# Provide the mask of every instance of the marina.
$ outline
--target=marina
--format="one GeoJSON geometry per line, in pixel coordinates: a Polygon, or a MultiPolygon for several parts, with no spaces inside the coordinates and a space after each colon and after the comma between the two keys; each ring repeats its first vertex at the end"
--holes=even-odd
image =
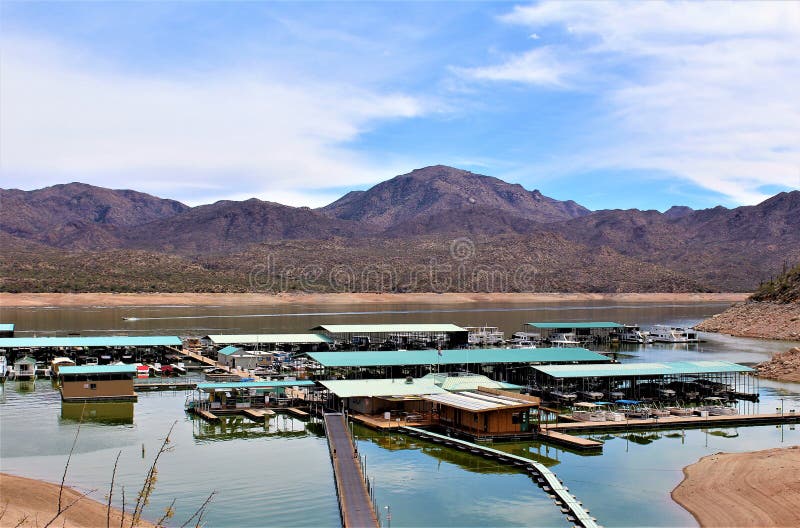
{"type": "MultiPolygon", "coordinates": [[[[516,391],[517,398],[525,395],[519,393],[530,387],[528,382],[544,369],[556,367],[575,369],[617,368],[621,365],[612,363],[604,347],[595,345],[591,351],[578,348],[523,348],[513,349],[503,348],[385,351],[380,350],[355,352],[347,351],[302,352],[297,350],[284,357],[295,370],[274,373],[278,379],[228,382],[241,385],[218,386],[213,399],[208,392],[197,389],[204,384],[215,384],[205,380],[201,364],[211,368],[212,362],[220,372],[239,380],[253,377],[249,369],[240,370],[232,365],[219,365],[218,360],[194,349],[182,347],[180,356],[172,361],[184,360],[189,374],[169,378],[160,376],[134,380],[139,401],[127,405],[136,406],[135,415],[131,407],[132,423],[141,425],[151,420],[146,410],[152,403],[169,402],[182,411],[186,394],[191,396],[188,401],[203,402],[194,414],[186,414],[193,437],[202,442],[236,442],[239,437],[242,441],[255,442],[259,439],[305,438],[297,435],[321,434],[324,440],[324,429],[319,429],[321,417],[317,411],[324,405],[334,408],[341,404],[331,400],[324,393],[325,377],[336,373],[354,375],[356,379],[339,381],[365,383],[374,382],[393,383],[386,375],[399,374],[394,380],[394,387],[405,386],[409,375],[418,374],[413,383],[425,383],[425,389],[398,399],[397,388],[372,393],[374,397],[383,392],[382,398],[389,402],[404,404],[397,414],[391,412],[388,421],[374,403],[369,414],[349,411],[348,416],[356,423],[356,445],[371,461],[365,471],[370,476],[368,488],[371,492],[371,508],[376,518],[387,515],[386,505],[391,504],[393,520],[397,525],[415,525],[446,522],[441,519],[457,519],[441,511],[435,513],[441,517],[437,521],[426,515],[413,520],[407,516],[410,511],[418,512],[418,507],[405,511],[404,501],[393,494],[391,490],[404,487],[386,472],[389,459],[374,452],[372,446],[408,443],[406,427],[422,428],[430,435],[442,434],[431,427],[442,428],[442,407],[436,407],[436,413],[426,411],[425,406],[439,406],[445,403],[442,398],[463,405],[460,398],[471,398],[470,393],[489,389],[497,391],[516,391]],[[312,379],[285,379],[302,373],[312,379]],[[191,356],[182,352],[189,352],[203,358],[203,361],[193,361],[191,356]],[[293,398],[289,398],[276,389],[282,385],[293,398]],[[145,392],[145,385],[167,390],[145,392]],[[250,384],[262,382],[272,385],[258,388],[250,384]],[[297,363],[297,354],[307,354],[304,361],[297,363]],[[219,408],[211,409],[212,399],[219,404],[219,408]],[[411,403],[407,396],[417,397],[416,404],[411,403]],[[189,393],[179,388],[195,387],[189,393]],[[421,413],[414,409],[414,405],[420,407],[421,413]],[[359,423],[370,427],[366,431],[359,423]],[[501,385],[485,387],[493,383],[501,385]],[[185,381],[181,378],[193,378],[185,381]]],[[[588,422],[565,422],[583,408],[591,414],[598,410],[575,405],[572,414],[561,404],[546,403],[530,416],[523,419],[524,423],[541,425],[541,431],[527,438],[518,433],[504,442],[490,442],[480,441],[471,443],[506,452],[513,452],[521,445],[537,446],[536,453],[560,453],[559,458],[576,456],[592,458],[614,456],[616,441],[608,436],[621,435],[632,442],[649,441],[657,435],[672,435],[676,428],[685,429],[684,438],[688,437],[693,429],[722,431],[740,428],[737,434],[741,436],[743,430],[763,431],[766,423],[771,427],[793,428],[795,424],[787,417],[780,421],[757,409],[769,409],[775,402],[770,383],[744,384],[730,381],[737,375],[743,378],[749,374],[744,371],[726,374],[731,378],[707,376],[709,381],[730,386],[724,389],[709,385],[709,394],[726,393],[719,403],[704,400],[713,396],[703,396],[693,407],[729,407],[733,398],[740,400],[738,407],[742,414],[721,416],[696,417],[684,416],[651,416],[640,423],[631,417],[626,417],[631,429],[624,429],[625,422],[616,421],[609,424],[597,421],[588,422]],[[557,425],[542,420],[538,413],[550,414],[554,410],[560,417],[557,425]],[[748,402],[740,398],[753,393],[759,394],[761,402],[748,402]]],[[[564,501],[554,507],[546,489],[541,498],[551,502],[549,507],[537,500],[525,499],[537,508],[536,519],[551,519],[542,523],[548,526],[570,521],[561,510],[567,508],[564,501]]],[[[594,491],[575,493],[585,478],[572,471],[558,471],[559,475],[582,501],[592,504],[592,517],[597,517],[600,524],[614,523],[599,515],[594,491]]],[[[588,386],[584,388],[574,387],[578,399],[573,404],[591,401],[593,405],[605,403],[594,396],[594,388],[588,386]]],[[[107,416],[107,421],[97,421],[105,427],[126,423],[115,418],[118,412],[103,412],[102,407],[93,409],[94,417],[107,416]]],[[[649,404],[653,410],[663,409],[667,405],[644,401],[647,397],[640,389],[638,403],[631,408],[649,404]]],[[[698,352],[676,349],[674,357],[679,361],[698,361],[697,357],[685,357],[698,352]]],[[[81,418],[82,412],[63,411],[65,427],[81,418]]],[[[645,359],[659,348],[654,344],[653,352],[648,349],[630,349],[638,358],[645,359]]],[[[483,523],[510,524],[485,511],[483,523]]],[[[618,401],[631,397],[624,387],[612,387],[612,392],[620,392],[618,401]]],[[[50,385],[42,385],[38,380],[34,391],[20,394],[36,395],[50,385]]],[[[3,393],[16,394],[18,385],[6,383],[3,393]]],[[[513,493],[504,485],[499,485],[506,497],[522,492],[520,487],[513,493]]],[[[500,473],[496,476],[509,483],[514,480],[511,474],[500,473]]],[[[604,413],[619,412],[616,408],[600,405],[604,413]]],[[[484,457],[468,450],[455,458],[466,456],[484,457]]],[[[488,392],[479,398],[499,398],[500,394],[488,392]]],[[[791,438],[795,438],[793,429],[780,429],[791,438]]],[[[622,356],[623,365],[638,363],[622,356]]],[[[652,379],[641,378],[635,385],[652,382],[652,379]]],[[[242,526],[256,526],[258,522],[246,521],[242,526]]],[[[222,510],[226,516],[231,516],[227,504],[222,510]]],[[[226,334],[212,332],[201,335],[223,336],[226,334]]],[[[648,361],[643,361],[638,369],[646,369],[648,361]]],[[[667,392],[661,395],[668,401],[672,396],[667,392]]],[[[263,335],[259,334],[231,333],[231,335],[263,335]]],[[[287,352],[275,349],[279,357],[287,352]]],[[[736,354],[727,353],[727,357],[737,359],[736,354]]],[[[494,458],[500,465],[509,463],[494,458]]],[[[511,524],[526,524],[522,519],[511,524]]],[[[465,517],[460,524],[469,525],[465,517]]],[[[358,398],[353,391],[349,398],[358,398]]],[[[334,481],[332,474],[328,479],[329,483],[334,481]]],[[[7,416],[4,412],[3,419],[6,424],[7,416]]],[[[336,516],[341,515],[336,506],[336,516]]],[[[305,329],[314,327],[304,324],[305,329]]],[[[394,451],[386,451],[387,456],[394,451]]],[[[646,319],[637,317],[640,322],[646,319]]]]}

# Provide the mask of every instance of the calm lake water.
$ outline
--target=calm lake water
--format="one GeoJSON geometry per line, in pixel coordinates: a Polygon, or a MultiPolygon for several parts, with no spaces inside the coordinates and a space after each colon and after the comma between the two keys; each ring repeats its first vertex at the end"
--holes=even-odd
{"type": "MultiPolygon", "coordinates": [[[[124,485],[128,500],[137,492],[156,450],[174,421],[171,448],[160,460],[157,486],[148,515],[155,520],[174,497],[177,501],[174,525],[181,526],[212,490],[218,492],[205,518],[208,526],[338,526],[339,516],[326,444],[320,426],[279,415],[263,426],[235,417],[216,427],[191,418],[182,411],[186,393],[143,393],[132,410],[125,406],[86,409],[67,481],[82,489],[99,489],[94,496],[103,501],[117,452],[121,451],[115,499],[124,485]]],[[[190,334],[303,331],[322,323],[453,322],[463,325],[495,324],[510,335],[528,321],[609,320],[646,325],[658,323],[690,325],[725,308],[728,304],[637,305],[596,302],[522,306],[493,303],[490,308],[459,306],[382,305],[262,307],[144,307],[69,309],[2,309],[2,321],[17,323],[17,335],[114,334],[190,334]],[[122,317],[139,317],[137,321],[124,322],[122,317]]],[[[594,435],[606,443],[601,456],[587,456],[533,442],[496,444],[498,448],[536,459],[550,466],[604,526],[693,526],[694,519],[670,499],[669,492],[682,480],[682,467],[717,451],[737,452],[800,444],[800,431],[791,425],[594,435]]],[[[378,505],[391,507],[392,526],[569,526],[557,507],[526,475],[486,459],[398,434],[384,434],[356,427],[360,451],[367,456],[367,471],[374,480],[378,505]]],[[[34,390],[9,382],[0,391],[0,471],[58,482],[78,425],[79,410],[62,408],[59,396],[47,380],[39,380],[34,390]]],[[[791,344],[708,335],[700,345],[631,347],[622,348],[622,361],[664,361],[714,359],[756,363],[791,344]]],[[[772,413],[777,406],[800,411],[800,385],[760,381],[761,402],[755,410],[772,413]]]]}

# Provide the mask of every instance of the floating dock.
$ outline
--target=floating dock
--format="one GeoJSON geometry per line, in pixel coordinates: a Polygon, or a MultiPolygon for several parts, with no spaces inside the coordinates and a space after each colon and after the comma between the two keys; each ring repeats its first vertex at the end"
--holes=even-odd
{"type": "Polygon", "coordinates": [[[379,523],[370,498],[364,478],[360,462],[347,425],[344,415],[340,413],[324,413],[324,422],[333,469],[343,528],[379,527],[379,523]]]}
{"type": "Polygon", "coordinates": [[[546,492],[548,493],[567,516],[568,520],[583,528],[600,528],[595,519],[589,515],[589,511],[583,508],[582,503],[575,497],[568,490],[552,471],[543,465],[530,459],[462,440],[430,432],[426,430],[408,426],[404,426],[400,430],[414,436],[464,450],[490,458],[494,458],[500,462],[525,468],[542,488],[546,492]]]}
{"type": "Polygon", "coordinates": [[[293,407],[289,408],[286,408],[286,411],[290,414],[295,416],[296,417],[302,418],[304,419],[309,417],[309,413],[301,409],[293,407]]]}
{"type": "Polygon", "coordinates": [[[245,409],[241,412],[244,416],[256,422],[263,423],[269,415],[274,417],[275,413],[272,409],[245,409]]]}
{"type": "Polygon", "coordinates": [[[193,390],[197,387],[197,382],[189,382],[176,380],[174,381],[167,381],[155,383],[136,383],[134,380],[134,391],[137,392],[164,391],[184,391],[193,390]]]}
{"type": "Polygon", "coordinates": [[[642,419],[632,419],[621,421],[576,422],[552,424],[542,424],[541,427],[543,436],[551,432],[567,432],[580,434],[586,432],[623,431],[633,429],[669,429],[699,427],[747,426],[766,425],[774,425],[786,423],[798,423],[798,416],[794,413],[774,413],[772,414],[738,415],[708,416],[704,417],[696,416],[676,416],[642,419]]]}
{"type": "Polygon", "coordinates": [[[604,444],[598,441],[570,435],[558,432],[554,430],[549,430],[543,429],[537,439],[549,443],[565,446],[576,450],[587,451],[602,450],[604,444]]]}

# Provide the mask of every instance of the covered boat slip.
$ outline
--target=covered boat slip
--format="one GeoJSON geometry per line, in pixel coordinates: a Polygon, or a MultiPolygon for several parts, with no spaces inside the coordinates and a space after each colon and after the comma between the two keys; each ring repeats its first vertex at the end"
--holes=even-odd
{"type": "Polygon", "coordinates": [[[297,400],[303,399],[302,389],[314,387],[315,383],[309,380],[273,380],[269,381],[255,381],[204,383],[199,383],[193,393],[191,400],[187,401],[187,410],[194,412],[203,416],[203,412],[208,413],[218,414],[242,412],[247,409],[262,409],[272,407],[292,407],[297,400]]]}
{"type": "Polygon", "coordinates": [[[246,346],[251,349],[270,351],[284,351],[296,348],[303,351],[320,350],[327,350],[334,340],[329,337],[318,333],[300,333],[298,334],[242,334],[220,335],[208,335],[203,338],[204,343],[213,347],[223,347],[231,345],[238,346],[246,346]]]}
{"type": "Polygon", "coordinates": [[[105,355],[108,362],[123,360],[127,362],[142,361],[164,361],[164,355],[182,352],[182,340],[177,336],[69,336],[67,337],[24,337],[0,338],[0,350],[8,351],[4,355],[34,355],[39,360],[49,360],[61,356],[77,359],[79,363],[90,357],[101,358],[105,355]]]}
{"type": "Polygon", "coordinates": [[[342,376],[349,378],[388,378],[406,376],[412,376],[418,378],[430,373],[459,370],[484,375],[495,380],[500,380],[519,385],[528,385],[533,372],[531,366],[535,364],[588,363],[609,363],[609,358],[598,353],[580,348],[537,348],[535,349],[476,349],[360,352],[324,352],[308,353],[309,357],[320,364],[324,370],[322,377],[327,378],[342,376]]]}
{"type": "Polygon", "coordinates": [[[601,393],[615,400],[628,399],[650,401],[699,401],[704,398],[741,399],[757,401],[758,379],[753,368],[725,361],[684,361],[678,362],[609,364],[589,365],[544,365],[534,367],[536,387],[545,394],[586,394],[594,392],[601,393]]]}
{"type": "Polygon", "coordinates": [[[312,332],[320,332],[336,341],[337,347],[342,350],[395,350],[399,349],[452,348],[467,346],[468,340],[468,333],[466,329],[453,324],[385,324],[321,325],[311,329],[312,332]]]}
{"type": "Polygon", "coordinates": [[[548,339],[551,334],[558,333],[570,333],[575,335],[578,341],[583,342],[601,342],[609,340],[612,333],[616,332],[622,329],[625,325],[619,323],[606,321],[601,321],[597,322],[530,322],[525,324],[526,330],[533,328],[543,333],[542,338],[548,339]]]}

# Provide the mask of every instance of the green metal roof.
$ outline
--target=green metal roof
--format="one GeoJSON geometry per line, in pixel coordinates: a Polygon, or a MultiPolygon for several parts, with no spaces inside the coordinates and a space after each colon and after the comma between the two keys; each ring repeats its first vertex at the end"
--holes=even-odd
{"type": "Polygon", "coordinates": [[[546,363],[569,362],[609,362],[608,358],[600,354],[581,348],[538,348],[534,349],[467,349],[443,350],[440,357],[435,350],[393,351],[385,351],[313,352],[306,354],[325,367],[401,366],[438,364],[442,365],[476,363],[486,364],[499,363],[546,363]]]}
{"type": "Polygon", "coordinates": [[[243,350],[239,348],[234,346],[227,346],[217,352],[219,354],[226,355],[230,355],[237,352],[243,350]]]}
{"type": "Polygon", "coordinates": [[[741,365],[725,361],[684,361],[682,362],[642,363],[608,364],[596,365],[551,365],[533,367],[538,371],[555,378],[613,377],[625,377],[655,375],[675,375],[744,372],[754,372],[751,368],[741,365]]]}
{"type": "Polygon", "coordinates": [[[616,328],[621,328],[625,325],[613,322],[531,322],[526,324],[539,329],[593,329],[616,328]]]}
{"type": "Polygon", "coordinates": [[[399,379],[376,379],[354,380],[332,380],[320,381],[321,384],[340,398],[361,397],[417,396],[428,394],[439,394],[447,392],[432,382],[434,380],[422,378],[414,379],[412,383],[407,383],[405,378],[399,379]]]}
{"type": "Polygon", "coordinates": [[[232,382],[206,383],[198,383],[197,390],[209,391],[213,390],[246,389],[261,389],[281,387],[308,386],[315,385],[314,381],[306,380],[275,380],[271,381],[232,382]]]}
{"type": "Polygon", "coordinates": [[[58,372],[59,376],[78,375],[103,374],[128,373],[136,374],[136,366],[131,364],[127,364],[125,365],[96,365],[74,366],[65,366],[59,367],[58,372]]]}
{"type": "Polygon", "coordinates": [[[445,390],[453,392],[462,391],[475,390],[479,387],[483,387],[496,389],[519,390],[523,387],[518,385],[494,380],[484,375],[470,374],[451,375],[444,373],[439,374],[431,373],[420,378],[421,381],[432,380],[435,385],[440,387],[445,390]]]}
{"type": "Polygon", "coordinates": [[[467,330],[454,324],[362,324],[358,325],[321,325],[311,329],[313,331],[326,331],[332,333],[357,333],[362,334],[377,333],[403,333],[401,332],[416,333],[445,332],[467,332],[467,330]]]}
{"type": "Polygon", "coordinates": [[[308,344],[331,343],[332,339],[324,335],[308,333],[300,334],[254,334],[232,335],[208,335],[207,338],[211,340],[215,345],[232,344],[308,344]]]}
{"type": "Polygon", "coordinates": [[[10,323],[6,324],[0,324],[0,331],[5,332],[13,332],[16,324],[10,323]]]}
{"type": "Polygon", "coordinates": [[[176,336],[99,336],[97,337],[38,337],[0,338],[0,348],[41,348],[50,347],[54,348],[69,347],[110,347],[133,346],[183,346],[180,338],[176,336]]]}

